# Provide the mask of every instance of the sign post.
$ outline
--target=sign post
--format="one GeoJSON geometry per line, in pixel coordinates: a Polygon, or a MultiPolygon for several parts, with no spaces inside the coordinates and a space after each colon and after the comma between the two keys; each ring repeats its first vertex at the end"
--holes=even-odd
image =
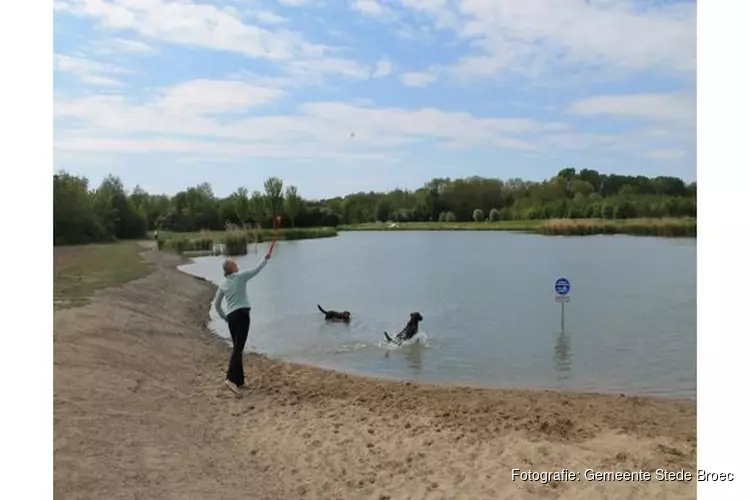
{"type": "Polygon", "coordinates": [[[564,331],[564,316],[565,304],[570,301],[570,297],[571,285],[570,281],[566,277],[561,277],[556,280],[554,285],[555,293],[555,301],[561,303],[561,331],[564,331]]]}

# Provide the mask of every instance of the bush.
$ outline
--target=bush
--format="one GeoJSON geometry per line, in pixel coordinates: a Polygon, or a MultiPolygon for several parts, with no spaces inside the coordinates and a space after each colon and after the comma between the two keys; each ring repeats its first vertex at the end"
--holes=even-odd
{"type": "Polygon", "coordinates": [[[496,222],[502,220],[502,215],[501,211],[495,208],[492,208],[489,213],[489,220],[493,222],[496,222]]]}
{"type": "Polygon", "coordinates": [[[482,210],[480,209],[475,209],[473,212],[472,217],[475,222],[482,222],[484,219],[484,214],[482,210]]]}
{"type": "Polygon", "coordinates": [[[248,239],[246,233],[240,230],[232,230],[225,232],[222,242],[224,246],[224,253],[231,256],[238,255],[246,255],[248,252],[248,239]]]}
{"type": "Polygon", "coordinates": [[[444,222],[449,222],[447,223],[455,222],[456,218],[453,212],[449,211],[445,211],[447,212],[444,212],[444,222]]]}
{"type": "Polygon", "coordinates": [[[188,250],[189,240],[184,237],[165,238],[162,246],[163,250],[180,254],[187,250],[188,250]]]}
{"type": "Polygon", "coordinates": [[[634,218],[637,216],[636,207],[630,201],[626,200],[615,206],[614,218],[621,219],[625,219],[634,218]]]}
{"type": "Polygon", "coordinates": [[[160,250],[172,252],[180,254],[187,251],[211,251],[213,247],[213,239],[209,237],[205,236],[197,238],[190,238],[183,236],[177,236],[173,237],[159,237],[157,240],[157,248],[160,250]]]}
{"type": "Polygon", "coordinates": [[[613,205],[609,203],[601,205],[601,218],[606,219],[613,219],[615,214],[615,210],[613,205]]]}

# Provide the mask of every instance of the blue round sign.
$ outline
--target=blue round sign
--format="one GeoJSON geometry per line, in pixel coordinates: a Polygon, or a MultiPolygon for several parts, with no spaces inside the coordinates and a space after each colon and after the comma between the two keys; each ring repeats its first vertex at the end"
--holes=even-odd
{"type": "Polygon", "coordinates": [[[555,288],[555,292],[559,295],[564,296],[570,293],[571,287],[570,281],[566,278],[562,277],[557,279],[554,286],[555,288]]]}

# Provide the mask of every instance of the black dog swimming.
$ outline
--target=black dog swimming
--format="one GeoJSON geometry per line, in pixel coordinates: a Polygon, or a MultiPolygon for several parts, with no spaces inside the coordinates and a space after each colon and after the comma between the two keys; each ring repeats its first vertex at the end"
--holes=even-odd
{"type": "Polygon", "coordinates": [[[341,312],[337,311],[325,311],[318,303],[317,307],[325,316],[325,320],[332,321],[338,321],[349,322],[351,315],[349,311],[345,311],[341,312]]]}
{"type": "Polygon", "coordinates": [[[423,319],[422,315],[418,312],[411,312],[409,320],[404,329],[395,336],[395,338],[391,338],[387,332],[383,332],[388,342],[400,345],[404,342],[414,337],[418,332],[418,325],[423,319]]]}

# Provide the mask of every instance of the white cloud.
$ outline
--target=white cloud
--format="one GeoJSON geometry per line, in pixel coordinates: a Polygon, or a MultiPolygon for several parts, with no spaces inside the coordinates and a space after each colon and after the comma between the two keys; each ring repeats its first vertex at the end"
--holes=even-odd
{"type": "Polygon", "coordinates": [[[306,5],[311,3],[311,0],[277,0],[277,2],[283,5],[288,6],[294,7],[306,5]]]}
{"type": "Polygon", "coordinates": [[[272,88],[260,87],[239,81],[227,81],[200,79],[183,83],[169,89],[154,105],[162,111],[173,114],[200,114],[209,113],[216,114],[244,110],[266,103],[280,99],[287,95],[284,91],[272,88]]]}
{"type": "Polygon", "coordinates": [[[661,150],[655,150],[649,151],[646,155],[646,157],[654,159],[665,160],[677,160],[683,158],[685,155],[684,151],[680,150],[672,149],[663,149],[661,150]]]}
{"type": "Polygon", "coordinates": [[[578,132],[567,132],[550,134],[542,137],[542,142],[553,149],[576,151],[598,148],[604,148],[609,149],[616,148],[618,143],[625,144],[625,137],[612,134],[586,133],[578,132]]]}
{"type": "Polygon", "coordinates": [[[111,75],[128,73],[128,71],[118,66],[111,64],[99,62],[85,57],[60,54],[55,54],[54,57],[56,71],[74,75],[83,83],[96,86],[119,86],[123,84],[111,75]]]}
{"type": "Polygon", "coordinates": [[[405,85],[413,87],[422,87],[427,86],[435,82],[438,78],[440,73],[440,69],[436,67],[432,67],[427,70],[420,72],[407,72],[401,75],[401,80],[405,85]]]}
{"type": "Polygon", "coordinates": [[[99,53],[109,54],[116,53],[149,54],[154,52],[153,47],[143,42],[131,39],[117,38],[110,38],[97,42],[96,45],[99,53]]]}
{"type": "Polygon", "coordinates": [[[307,41],[301,34],[285,29],[271,27],[282,23],[284,19],[269,11],[254,11],[247,14],[252,18],[272,26],[264,27],[244,23],[236,8],[230,6],[222,8],[189,0],[172,1],[162,0],[70,0],[66,9],[76,15],[95,19],[104,27],[120,30],[132,30],[144,38],[163,42],[236,53],[253,58],[270,60],[288,66],[287,70],[296,75],[307,76],[316,71],[321,75],[339,75],[350,78],[366,78],[370,70],[355,61],[338,58],[326,57],[336,49],[307,41]]]}
{"type": "MultiPolygon", "coordinates": [[[[356,82],[396,74],[407,87],[424,87],[441,80],[493,79],[504,75],[534,77],[580,75],[582,68],[594,75],[659,70],[690,75],[695,62],[693,41],[694,11],[681,5],[634,8],[634,0],[528,0],[524,2],[495,2],[487,0],[360,0],[348,2],[351,7],[389,26],[397,35],[442,42],[429,53],[441,51],[410,72],[401,73],[410,53],[364,45],[356,35],[337,41],[347,48],[318,44],[291,28],[302,17],[301,28],[326,36],[327,21],[304,11],[283,10],[285,19],[255,2],[236,0],[227,8],[200,0],[57,0],[55,10],[81,16],[94,23],[94,32],[116,35],[106,40],[80,43],[89,53],[55,54],[56,68],[93,87],[117,86],[126,69],[104,61],[119,61],[138,70],[136,55],[168,51],[171,44],[226,52],[264,61],[261,65],[240,62],[232,75],[216,80],[199,78],[156,90],[146,85],[162,79],[127,79],[133,94],[88,95],[77,87],[63,89],[71,95],[87,96],[72,100],[56,95],[56,148],[69,154],[152,151],[184,153],[205,158],[231,158],[253,156],[296,158],[393,159],[416,144],[424,143],[443,148],[511,149],[552,156],[567,151],[634,153],[634,158],[680,159],[695,141],[695,97],[687,94],[651,93],[591,96],[549,111],[600,120],[577,119],[583,129],[574,131],[568,124],[513,117],[484,118],[427,107],[419,109],[379,107],[370,85],[363,89],[356,82]],[[290,97],[301,97],[301,86],[322,84],[327,77],[340,77],[335,86],[312,90],[341,92],[348,102],[313,102],[285,101],[290,97]],[[605,119],[619,118],[645,120],[644,129],[622,133],[586,133],[605,119]],[[369,62],[373,54],[384,54],[374,65],[347,58],[352,53],[366,54],[369,62]],[[460,54],[455,61],[445,63],[446,54],[460,54]],[[455,39],[444,45],[445,35],[453,34],[455,39]]],[[[455,109],[476,104],[474,92],[451,103],[455,109]]],[[[277,0],[286,6],[321,5],[321,1],[277,0]]],[[[214,68],[199,64],[201,73],[191,77],[216,74],[214,68]]],[[[507,107],[506,101],[481,113],[507,107]]]]}
{"type": "Polygon", "coordinates": [[[70,0],[70,11],[77,15],[96,19],[106,27],[119,30],[132,30],[147,38],[178,44],[188,45],[243,54],[250,57],[274,60],[287,60],[302,56],[319,56],[327,51],[326,47],[309,43],[301,35],[287,30],[275,31],[243,23],[232,11],[212,5],[183,0],[178,2],[163,0],[114,0],[107,2],[100,0],[70,0]]]}
{"type": "Polygon", "coordinates": [[[66,138],[55,142],[55,151],[74,152],[86,152],[101,153],[105,152],[136,153],[167,152],[238,157],[245,157],[249,156],[260,157],[289,158],[332,158],[340,160],[381,160],[385,157],[381,154],[369,153],[348,153],[328,150],[310,146],[290,150],[288,146],[272,145],[232,144],[223,144],[215,142],[158,138],[150,139],[82,137],[78,138],[66,138]]]}
{"type": "Polygon", "coordinates": [[[432,17],[436,29],[450,29],[461,39],[471,44],[475,51],[459,59],[451,69],[451,75],[462,78],[506,76],[512,74],[534,77],[565,67],[571,68],[595,68],[616,74],[649,70],[692,73],[696,63],[696,5],[687,2],[644,5],[636,0],[589,1],[573,0],[529,0],[508,2],[473,0],[399,0],[402,6],[432,17]]]}
{"type": "Polygon", "coordinates": [[[93,75],[81,75],[80,80],[82,83],[94,86],[103,87],[119,87],[123,85],[120,81],[110,77],[101,76],[93,75]]]}
{"type": "Polygon", "coordinates": [[[287,23],[287,19],[283,17],[277,15],[272,12],[264,10],[262,10],[252,14],[255,19],[262,23],[272,25],[287,23]]]}
{"type": "Polygon", "coordinates": [[[354,79],[367,79],[370,75],[370,69],[366,66],[361,65],[355,61],[337,58],[309,59],[301,59],[290,62],[286,68],[289,73],[299,75],[324,75],[329,74],[334,75],[338,75],[354,79]]]}
{"type": "Polygon", "coordinates": [[[694,124],[696,117],[696,98],[687,94],[665,93],[663,94],[638,94],[604,95],[594,96],[576,101],[568,107],[567,112],[573,114],[589,116],[600,116],[605,115],[665,121],[675,121],[682,122],[686,125],[694,124]]]}
{"type": "Polygon", "coordinates": [[[385,57],[377,62],[371,78],[379,78],[387,76],[392,73],[393,66],[390,60],[385,57]]]}
{"type": "Polygon", "coordinates": [[[351,6],[352,8],[366,15],[374,17],[379,17],[392,14],[389,8],[387,7],[381,2],[377,0],[351,0],[351,6]]]}
{"type": "Polygon", "coordinates": [[[425,14],[431,18],[435,24],[436,28],[441,29],[453,28],[456,29],[460,26],[459,18],[455,9],[448,0],[398,0],[402,5],[420,13],[425,14]]]}
{"type": "Polygon", "coordinates": [[[558,132],[567,128],[565,124],[540,122],[522,118],[476,118],[467,113],[446,112],[433,108],[413,110],[398,108],[381,108],[337,102],[318,102],[301,105],[296,114],[269,116],[240,116],[237,111],[285,97],[279,89],[259,88],[245,82],[196,80],[167,89],[146,104],[132,104],[121,96],[94,96],[56,102],[55,109],[57,124],[73,118],[75,125],[56,132],[57,148],[104,151],[109,147],[119,151],[127,147],[137,150],[143,140],[143,148],[176,151],[183,147],[184,151],[223,155],[279,152],[291,157],[306,156],[308,151],[327,149],[332,156],[378,152],[381,157],[388,148],[395,149],[421,141],[436,141],[447,147],[461,148],[478,145],[492,147],[531,150],[534,146],[521,134],[558,132]],[[238,141],[237,148],[226,147],[226,142],[216,142],[212,148],[204,144],[198,152],[187,140],[167,138],[169,136],[194,136],[209,145],[209,138],[238,141]],[[159,134],[159,139],[135,139],[131,134],[159,134]]]}

